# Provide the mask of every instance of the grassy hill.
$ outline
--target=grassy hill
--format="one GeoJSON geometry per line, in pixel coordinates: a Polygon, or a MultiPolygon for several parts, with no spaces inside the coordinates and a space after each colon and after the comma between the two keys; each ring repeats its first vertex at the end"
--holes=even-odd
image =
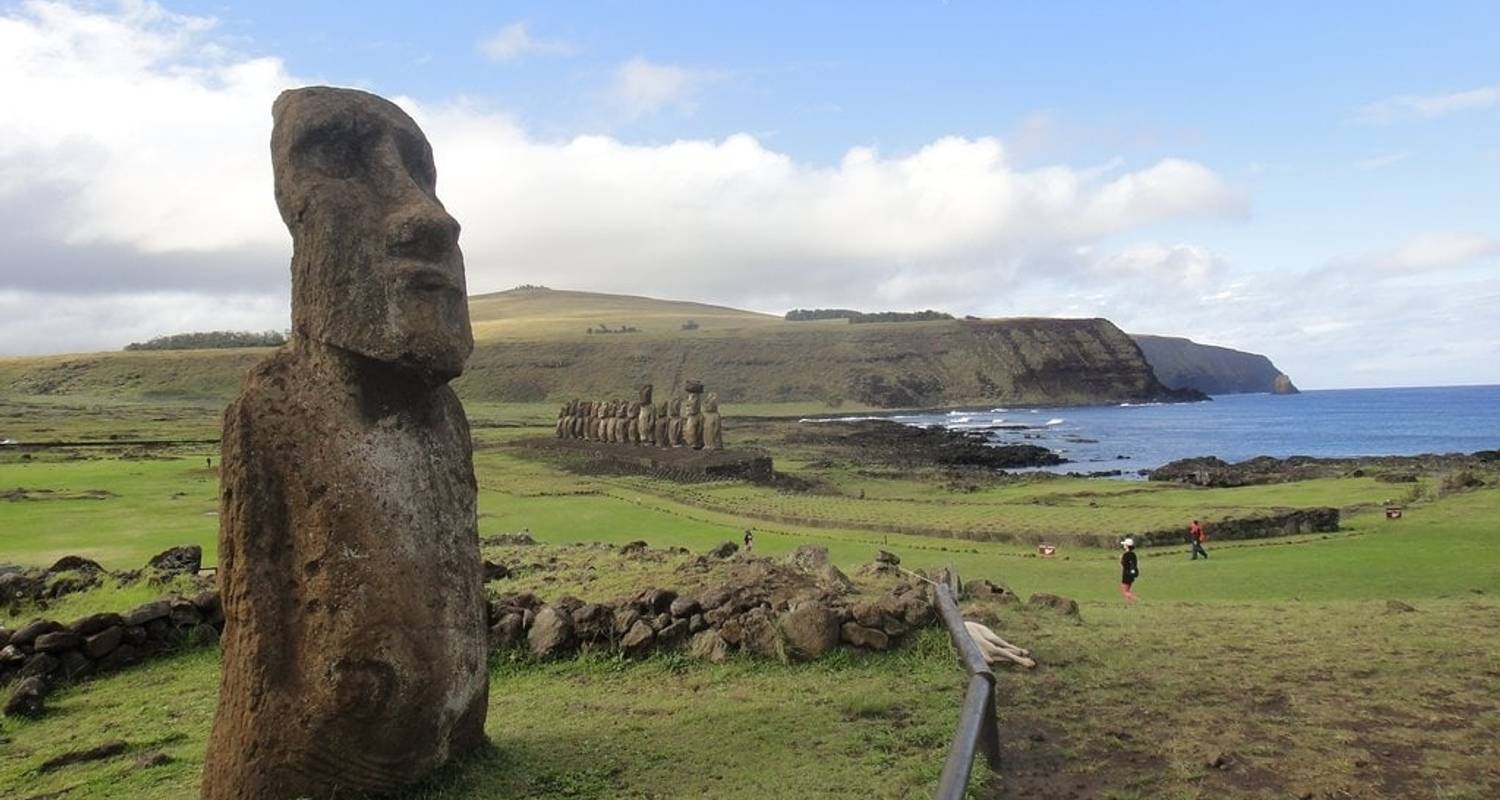
{"type": "MultiPolygon", "coordinates": [[[[996,402],[1060,404],[1160,399],[1168,395],[1135,343],[1108,320],[1027,318],[853,324],[843,320],[788,322],[778,317],[707,304],[573,291],[519,289],[470,298],[477,347],[466,374],[454,384],[465,400],[499,402],[556,401],[573,396],[624,397],[645,381],[670,391],[690,378],[702,380],[728,403],[848,403],[878,407],[911,407],[996,402]],[[589,328],[634,329],[631,333],[590,333],[589,328]]],[[[10,395],[77,395],[132,399],[232,397],[246,368],[267,351],[239,350],[110,353],[0,359],[0,386],[10,395]]]]}

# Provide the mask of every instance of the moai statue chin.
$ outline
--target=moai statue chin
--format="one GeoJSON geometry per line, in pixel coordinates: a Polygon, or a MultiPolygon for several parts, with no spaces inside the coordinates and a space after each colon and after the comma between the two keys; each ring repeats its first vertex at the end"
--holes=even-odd
{"type": "Polygon", "coordinates": [[[718,397],[716,393],[710,392],[704,398],[702,411],[703,421],[702,429],[704,446],[711,450],[720,450],[724,449],[722,433],[722,420],[718,406],[718,397]]]}
{"type": "Polygon", "coordinates": [[[436,198],[433,154],[421,130],[398,106],[362,91],[315,87],[284,92],[273,105],[272,156],[277,206],[292,235],[292,339],[251,371],[224,417],[218,575],[226,618],[220,696],[203,770],[201,795],[209,800],[324,798],[397,789],[483,742],[487,697],[485,606],[477,537],[470,432],[462,406],[446,382],[459,375],[472,348],[458,225],[436,198]]]}

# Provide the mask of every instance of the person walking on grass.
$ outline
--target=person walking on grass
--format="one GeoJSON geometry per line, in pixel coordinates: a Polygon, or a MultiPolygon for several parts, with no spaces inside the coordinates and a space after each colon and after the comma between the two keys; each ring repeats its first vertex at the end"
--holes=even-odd
{"type": "Polygon", "coordinates": [[[744,549],[748,552],[752,550],[753,546],[753,535],[751,529],[746,529],[744,533],[743,542],[744,549]]]}
{"type": "Polygon", "coordinates": [[[1198,520],[1193,520],[1189,530],[1189,535],[1192,545],[1192,556],[1190,560],[1197,560],[1200,555],[1206,560],[1209,555],[1203,547],[1203,543],[1208,538],[1204,529],[1198,520]]]}
{"type": "Polygon", "coordinates": [[[1133,604],[1138,600],[1133,591],[1133,583],[1139,575],[1138,559],[1134,549],[1134,539],[1126,537],[1120,543],[1124,551],[1121,557],[1122,575],[1120,588],[1123,596],[1128,604],[1133,604]]]}

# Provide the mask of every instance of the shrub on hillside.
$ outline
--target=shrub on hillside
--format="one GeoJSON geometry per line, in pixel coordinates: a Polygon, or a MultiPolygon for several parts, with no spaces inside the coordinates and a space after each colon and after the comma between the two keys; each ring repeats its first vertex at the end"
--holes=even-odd
{"type": "Polygon", "coordinates": [[[278,331],[253,332],[247,331],[209,331],[174,334],[156,337],[143,342],[130,343],[123,349],[127,351],[208,349],[220,349],[250,347],[276,347],[285,344],[287,335],[278,331]]]}

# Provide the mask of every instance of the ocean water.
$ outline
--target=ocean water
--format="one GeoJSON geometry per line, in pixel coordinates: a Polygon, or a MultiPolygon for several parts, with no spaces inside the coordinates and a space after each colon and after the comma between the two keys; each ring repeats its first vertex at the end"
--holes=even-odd
{"type": "Polygon", "coordinates": [[[1049,469],[1056,472],[1121,470],[1130,475],[1181,458],[1212,455],[1232,462],[1254,457],[1396,455],[1461,452],[1500,448],[1500,386],[1449,387],[1307,391],[1296,395],[1245,394],[1216,396],[1211,402],[1077,407],[983,407],[935,413],[886,415],[882,417],[911,425],[940,425],[957,430],[981,431],[996,444],[1035,444],[1054,450],[1071,462],[1049,469]]]}

